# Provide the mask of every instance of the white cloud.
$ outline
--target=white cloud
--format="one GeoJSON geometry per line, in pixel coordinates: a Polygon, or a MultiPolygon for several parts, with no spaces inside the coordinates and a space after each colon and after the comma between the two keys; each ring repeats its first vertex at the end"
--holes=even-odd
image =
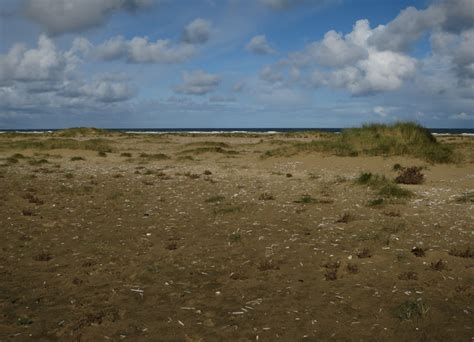
{"type": "Polygon", "coordinates": [[[280,69],[275,66],[265,66],[260,72],[260,78],[270,83],[275,83],[280,82],[284,80],[284,77],[280,69]]]}
{"type": "Polygon", "coordinates": [[[183,84],[175,87],[174,90],[177,93],[185,94],[190,95],[204,95],[211,92],[215,90],[220,83],[220,76],[211,74],[205,72],[201,70],[196,70],[191,72],[183,72],[182,76],[183,80],[183,84]]]}
{"type": "Polygon", "coordinates": [[[474,113],[470,114],[465,112],[461,112],[461,113],[454,115],[450,116],[451,119],[458,120],[470,120],[474,121],[474,113]]]}
{"type": "Polygon", "coordinates": [[[23,44],[15,44],[6,55],[0,55],[0,81],[36,81],[55,80],[61,78],[68,71],[75,67],[72,63],[72,59],[68,59],[65,53],[62,53],[56,49],[54,42],[45,35],[41,35],[38,40],[38,48],[28,49],[23,44]]]}
{"type": "Polygon", "coordinates": [[[132,11],[149,6],[154,0],[28,0],[25,7],[26,15],[31,19],[39,24],[47,33],[52,35],[81,30],[100,25],[104,22],[108,14],[112,12],[121,10],[132,11]]]}
{"type": "Polygon", "coordinates": [[[191,44],[202,44],[206,43],[209,39],[211,35],[212,31],[212,27],[210,22],[201,18],[197,18],[186,26],[184,29],[182,39],[185,42],[191,44]]]}
{"type": "Polygon", "coordinates": [[[272,54],[276,52],[270,45],[267,40],[265,35],[257,35],[252,38],[246,46],[246,50],[247,50],[255,54],[262,55],[272,54]]]}
{"type": "Polygon", "coordinates": [[[196,54],[196,49],[193,45],[185,43],[174,44],[169,40],[158,39],[154,42],[150,42],[147,37],[135,37],[130,40],[126,40],[121,36],[116,36],[97,46],[94,51],[96,57],[105,60],[109,60],[125,58],[130,63],[158,63],[169,64],[185,62],[196,54]]]}
{"type": "Polygon", "coordinates": [[[457,33],[474,28],[474,1],[470,0],[441,0],[433,2],[427,9],[419,10],[413,7],[409,7],[401,11],[397,17],[386,25],[381,25],[376,28],[369,42],[378,48],[396,51],[407,51],[411,48],[413,44],[419,40],[423,33],[429,30],[434,30],[452,32],[457,33]]]}
{"type": "Polygon", "coordinates": [[[399,89],[404,81],[412,77],[416,71],[417,63],[416,59],[402,53],[386,50],[379,50],[375,47],[367,44],[373,33],[367,20],[360,20],[353,26],[353,31],[344,36],[334,31],[328,31],[322,40],[311,43],[302,51],[290,54],[286,60],[280,61],[278,65],[267,66],[260,72],[260,77],[270,82],[281,82],[284,78],[281,70],[276,66],[287,65],[289,69],[290,81],[301,79],[301,69],[307,69],[305,82],[313,86],[330,86],[334,88],[341,88],[349,90],[351,94],[358,96],[399,89]]]}

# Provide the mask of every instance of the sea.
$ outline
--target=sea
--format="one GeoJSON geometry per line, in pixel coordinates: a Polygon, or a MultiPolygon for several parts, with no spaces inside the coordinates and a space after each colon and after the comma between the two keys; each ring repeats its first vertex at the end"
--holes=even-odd
{"type": "MultiPolygon", "coordinates": [[[[243,134],[247,133],[258,134],[273,134],[295,132],[315,131],[336,133],[340,133],[344,128],[310,128],[306,127],[304,128],[105,128],[106,130],[135,134],[155,134],[178,133],[203,134],[230,134],[234,133],[243,134]]],[[[428,128],[431,133],[435,135],[474,135],[474,128],[428,128]]],[[[51,133],[62,129],[0,129],[0,133],[33,133],[31,134],[51,133]]]]}

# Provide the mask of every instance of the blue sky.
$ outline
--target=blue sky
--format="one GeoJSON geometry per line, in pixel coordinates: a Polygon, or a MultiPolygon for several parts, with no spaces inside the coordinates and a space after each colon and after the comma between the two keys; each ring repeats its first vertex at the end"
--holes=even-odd
{"type": "Polygon", "coordinates": [[[0,128],[59,128],[72,126],[185,128],[250,127],[347,127],[369,122],[417,121],[429,127],[474,128],[474,0],[422,0],[418,1],[340,0],[0,0],[0,128]]]}

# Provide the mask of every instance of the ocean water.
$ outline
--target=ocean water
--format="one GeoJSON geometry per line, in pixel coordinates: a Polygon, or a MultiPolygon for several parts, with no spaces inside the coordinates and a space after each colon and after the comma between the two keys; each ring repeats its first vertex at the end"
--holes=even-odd
{"type": "MultiPolygon", "coordinates": [[[[292,132],[315,131],[339,133],[344,129],[342,128],[107,128],[107,130],[138,134],[152,134],[175,133],[211,134],[234,133],[250,133],[271,134],[292,132]]],[[[437,135],[455,134],[460,135],[474,135],[474,128],[429,128],[430,132],[437,135]]],[[[7,129],[3,130],[0,130],[0,133],[12,132],[25,133],[48,133],[60,130],[58,129],[7,129]]]]}

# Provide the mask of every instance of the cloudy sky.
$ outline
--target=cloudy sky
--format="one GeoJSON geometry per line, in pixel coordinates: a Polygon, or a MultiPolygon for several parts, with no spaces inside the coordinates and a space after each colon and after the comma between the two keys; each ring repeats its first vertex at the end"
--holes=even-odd
{"type": "Polygon", "coordinates": [[[0,128],[57,128],[74,126],[167,128],[268,127],[346,127],[368,122],[390,122],[396,120],[414,120],[430,127],[474,127],[474,0],[174,0],[0,0],[0,128]]]}

